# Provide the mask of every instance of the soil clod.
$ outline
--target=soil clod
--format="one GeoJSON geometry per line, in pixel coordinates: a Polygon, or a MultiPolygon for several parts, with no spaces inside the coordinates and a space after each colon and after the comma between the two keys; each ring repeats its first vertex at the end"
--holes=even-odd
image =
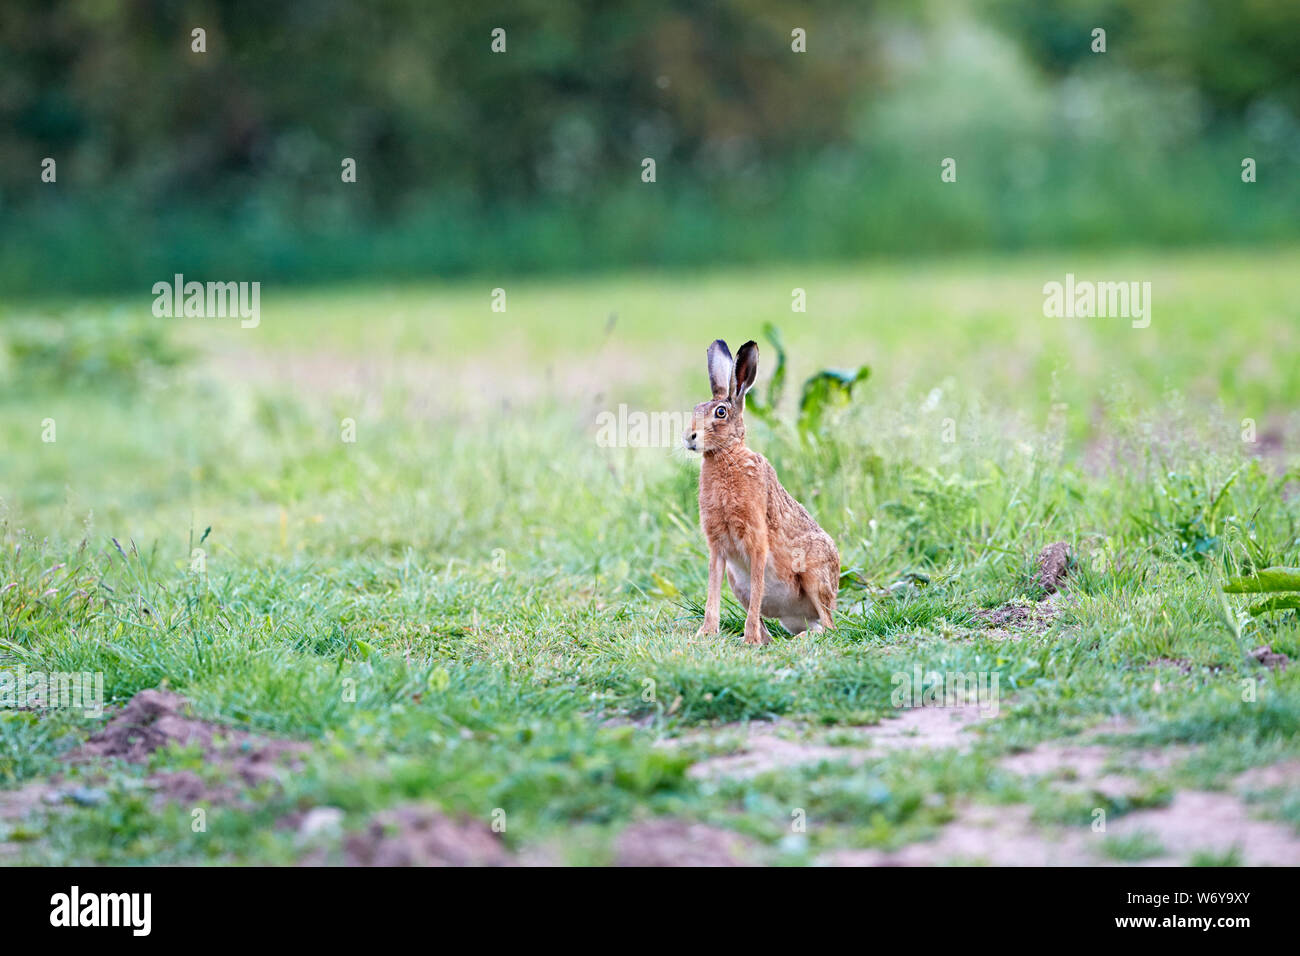
{"type": "Polygon", "coordinates": [[[630,867],[675,867],[680,866],[731,867],[748,865],[749,848],[739,835],[702,824],[666,819],[634,824],[623,831],[616,844],[616,865],[630,867]]]}
{"type": "Polygon", "coordinates": [[[1037,581],[1045,595],[1056,593],[1060,588],[1069,568],[1070,552],[1068,542],[1061,541],[1050,544],[1041,551],[1037,559],[1038,571],[1037,581]]]}
{"type": "Polygon", "coordinates": [[[478,821],[455,821],[437,810],[413,805],[377,813],[365,830],[348,836],[344,844],[346,864],[354,866],[510,866],[516,863],[497,837],[486,824],[478,821]]]}
{"type": "Polygon", "coordinates": [[[1258,662],[1269,668],[1280,670],[1285,670],[1290,660],[1285,653],[1272,651],[1271,645],[1264,645],[1253,650],[1250,655],[1258,662]]]}
{"type": "Polygon", "coordinates": [[[176,692],[154,688],[140,691],[70,758],[73,762],[92,763],[107,758],[119,758],[134,763],[144,763],[158,750],[171,746],[200,748],[205,767],[221,771],[212,775],[220,781],[210,784],[205,776],[190,770],[169,771],[161,770],[151,774],[148,781],[160,799],[184,802],[228,803],[238,800],[246,788],[281,780],[294,760],[308,749],[304,743],[257,736],[194,717],[189,700],[176,692]]]}

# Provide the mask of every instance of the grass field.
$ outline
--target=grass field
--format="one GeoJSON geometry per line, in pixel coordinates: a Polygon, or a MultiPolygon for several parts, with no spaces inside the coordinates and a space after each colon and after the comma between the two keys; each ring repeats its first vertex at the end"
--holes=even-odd
{"type": "Polygon", "coordinates": [[[1300,673],[1277,658],[1300,655],[1298,612],[1249,615],[1247,598],[1215,592],[1225,577],[1272,565],[1299,566],[1300,250],[1187,253],[1072,255],[511,283],[508,279],[385,288],[263,289],[259,327],[228,319],[154,319],[149,291],[108,301],[49,300],[0,306],[7,356],[0,392],[0,668],[102,674],[109,711],[98,720],[64,707],[0,708],[0,861],[25,863],[375,862],[416,843],[434,857],[470,862],[716,862],[1300,862],[1300,673]],[[680,413],[707,396],[703,351],[712,338],[761,340],[760,392],[773,369],[763,323],[779,325],[791,362],[779,418],[749,421],[749,439],[837,541],[846,571],[835,632],[754,649],[740,644],[741,613],[725,591],[723,636],[696,642],[707,569],[695,502],[698,463],[677,447],[601,447],[596,416],[619,408],[680,413]],[[1152,321],[1044,318],[1042,285],[1065,277],[1152,282],[1152,321]],[[113,749],[103,743],[104,720],[139,691],[164,686],[193,705],[136,733],[205,727],[170,746],[113,749]],[[996,677],[994,708],[898,708],[899,677],[934,671],[996,677]],[[817,368],[871,366],[853,401],[810,433],[793,425],[799,384],[817,368]],[[1036,578],[1036,554],[1063,540],[1074,559],[1060,594],[1045,595],[1036,578]],[[790,311],[794,288],[806,290],[807,312],[790,311]],[[505,289],[506,312],[491,311],[493,288],[505,289]]]}

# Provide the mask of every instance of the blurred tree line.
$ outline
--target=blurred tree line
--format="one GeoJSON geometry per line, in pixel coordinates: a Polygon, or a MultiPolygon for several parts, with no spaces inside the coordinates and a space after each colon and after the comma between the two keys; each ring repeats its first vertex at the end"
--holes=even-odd
{"type": "Polygon", "coordinates": [[[227,3],[31,1],[10,7],[0,77],[5,190],[30,190],[30,172],[46,154],[66,157],[67,181],[102,186],[115,182],[154,202],[185,202],[214,193],[236,201],[263,180],[285,195],[304,197],[332,191],[343,155],[359,160],[358,190],[377,209],[392,212],[413,192],[441,188],[498,200],[558,191],[581,195],[608,178],[635,178],[643,155],[686,160],[698,177],[725,175],[749,157],[778,158],[807,151],[841,133],[846,106],[870,76],[869,35],[855,28],[858,4],[724,0],[714,3],[523,0],[445,3],[410,0],[350,3],[333,0],[231,0],[227,3]],[[817,56],[791,56],[790,28],[797,21],[814,34],[817,56]],[[192,27],[207,30],[207,54],[191,52],[192,27]],[[505,53],[490,52],[491,31],[505,29],[505,53]]]}
{"type": "Polygon", "coordinates": [[[1131,68],[1149,71],[1185,85],[1202,95],[1218,121],[1240,118],[1255,105],[1274,101],[1300,116],[1300,4],[1281,0],[1031,0],[992,0],[990,7],[995,22],[1017,40],[1034,61],[1059,76],[1093,56],[1089,45],[1077,42],[1095,27],[1106,28],[1115,45],[1109,50],[1131,68]]]}
{"type": "Polygon", "coordinates": [[[183,270],[307,280],[350,275],[428,275],[499,269],[573,269],[1072,243],[1274,240],[1296,236],[1295,161],[1300,111],[1300,3],[1191,0],[873,0],[623,0],[527,0],[429,3],[424,0],[225,0],[7,0],[0,22],[0,290],[119,287],[183,270]],[[1256,152],[1274,163],[1245,205],[1234,166],[1256,152]],[[939,192],[938,161],[959,156],[961,194],[939,192]],[[1089,49],[1089,31],[1105,27],[1109,51],[1100,58],[1089,49]],[[39,179],[45,156],[57,161],[57,183],[39,179]],[[656,160],[656,183],[641,182],[643,157],[656,160]],[[341,181],[343,158],[356,159],[356,183],[341,181]],[[1173,162],[1152,194],[1152,165],[1173,162]],[[205,30],[206,52],[192,51],[194,28],[205,30]],[[792,51],[794,29],[805,32],[807,53],[792,51]],[[496,28],[504,29],[505,52],[491,51],[496,28]]]}

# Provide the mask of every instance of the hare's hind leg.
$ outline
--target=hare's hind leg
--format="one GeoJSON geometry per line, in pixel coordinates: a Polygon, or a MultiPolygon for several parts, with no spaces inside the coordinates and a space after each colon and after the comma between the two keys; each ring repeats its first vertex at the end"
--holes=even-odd
{"type": "Polygon", "coordinates": [[[833,614],[837,599],[838,585],[838,562],[834,568],[828,568],[826,573],[818,583],[819,586],[809,592],[809,598],[816,612],[817,621],[808,627],[809,633],[819,633],[827,629],[834,629],[833,614]]]}
{"type": "Polygon", "coordinates": [[[801,574],[799,580],[801,595],[799,614],[788,622],[783,620],[785,628],[798,637],[815,634],[834,627],[832,617],[836,601],[838,580],[838,564],[833,568],[817,569],[801,574]]]}

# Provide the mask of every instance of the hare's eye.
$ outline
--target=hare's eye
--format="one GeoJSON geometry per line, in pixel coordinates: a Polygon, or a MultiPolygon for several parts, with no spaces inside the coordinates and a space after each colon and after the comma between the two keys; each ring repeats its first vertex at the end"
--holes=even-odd
{"type": "Polygon", "coordinates": [[[715,410],[715,417],[722,419],[726,419],[726,410],[725,406],[719,405],[715,410]]]}

